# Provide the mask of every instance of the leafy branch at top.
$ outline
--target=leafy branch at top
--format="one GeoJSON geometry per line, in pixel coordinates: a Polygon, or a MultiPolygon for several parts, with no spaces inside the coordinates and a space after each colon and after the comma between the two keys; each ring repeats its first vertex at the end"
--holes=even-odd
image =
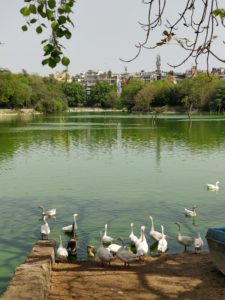
{"type": "Polygon", "coordinates": [[[22,31],[27,31],[30,26],[35,26],[36,34],[40,34],[47,30],[50,30],[50,36],[46,39],[42,40],[44,55],[45,58],[41,61],[43,65],[47,65],[52,68],[61,62],[64,66],[68,66],[70,62],[69,58],[63,55],[63,51],[64,47],[59,41],[63,38],[70,39],[72,34],[69,28],[69,26],[75,27],[70,17],[73,7],[75,3],[75,0],[23,0],[26,5],[20,11],[26,20],[26,24],[22,26],[22,31]]]}

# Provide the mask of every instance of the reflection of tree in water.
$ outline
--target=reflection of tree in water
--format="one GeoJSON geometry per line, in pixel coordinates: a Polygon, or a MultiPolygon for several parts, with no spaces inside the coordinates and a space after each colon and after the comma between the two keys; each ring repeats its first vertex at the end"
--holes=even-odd
{"type": "Polygon", "coordinates": [[[128,148],[140,152],[152,147],[156,149],[156,153],[157,161],[160,161],[161,150],[167,147],[171,152],[174,146],[185,145],[192,151],[196,151],[213,150],[217,147],[224,144],[225,140],[225,129],[223,121],[215,120],[193,120],[191,124],[185,120],[165,119],[159,119],[155,126],[152,125],[151,116],[119,118],[108,117],[104,115],[104,118],[100,117],[85,119],[85,117],[72,119],[65,118],[61,119],[46,120],[41,117],[40,122],[33,123],[31,122],[21,122],[21,120],[14,120],[13,122],[3,123],[0,129],[0,139],[1,143],[0,150],[0,162],[12,159],[15,153],[19,152],[33,151],[49,144],[54,149],[69,153],[72,148],[82,148],[91,153],[96,153],[101,152],[103,147],[107,151],[111,151],[120,144],[120,148],[125,150],[128,148]]]}

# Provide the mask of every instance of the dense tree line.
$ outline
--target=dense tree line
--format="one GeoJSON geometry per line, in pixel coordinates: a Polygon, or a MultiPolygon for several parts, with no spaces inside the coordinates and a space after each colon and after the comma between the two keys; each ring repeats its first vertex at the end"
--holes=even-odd
{"type": "Polygon", "coordinates": [[[117,95],[116,86],[110,85],[106,82],[98,82],[93,86],[88,94],[80,83],[74,81],[70,82],[58,82],[52,74],[47,77],[43,77],[36,75],[30,75],[24,70],[18,74],[14,74],[8,71],[2,70],[0,73],[0,108],[9,108],[13,109],[28,108],[33,108],[41,112],[48,113],[58,113],[64,111],[69,107],[95,107],[124,109],[130,112],[140,112],[142,113],[151,112],[156,114],[169,109],[181,111],[185,111],[190,118],[193,110],[204,111],[215,111],[219,113],[224,111],[225,107],[225,80],[220,80],[215,77],[208,77],[207,74],[201,73],[192,78],[187,78],[175,84],[172,76],[166,79],[147,83],[139,79],[132,79],[122,85],[122,92],[120,96],[117,95]]]}

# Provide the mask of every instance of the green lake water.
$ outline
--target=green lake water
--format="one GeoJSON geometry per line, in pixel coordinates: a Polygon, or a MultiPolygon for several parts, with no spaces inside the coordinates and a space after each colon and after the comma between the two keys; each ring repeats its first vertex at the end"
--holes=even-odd
{"type": "MultiPolygon", "coordinates": [[[[108,223],[108,234],[116,238],[122,236],[128,241],[130,230],[130,222],[134,223],[135,234],[139,235],[141,225],[146,225],[146,235],[150,245],[154,242],[149,238],[150,223],[148,217],[150,213],[153,217],[157,231],[163,223],[167,235],[170,253],[184,250],[176,241],[177,226],[173,223],[178,220],[182,223],[181,231],[185,234],[195,236],[199,231],[204,238],[208,227],[221,227],[225,225],[225,118],[212,116],[195,116],[190,124],[185,116],[161,116],[154,125],[151,116],[104,113],[79,113],[60,116],[48,116],[0,118],[0,226],[1,230],[0,241],[0,293],[7,286],[16,266],[23,262],[36,240],[40,238],[41,215],[38,206],[43,204],[46,209],[57,208],[57,220],[48,220],[52,231],[49,237],[58,241],[61,227],[72,223],[72,213],[78,213],[78,256],[81,260],[86,257],[86,246],[91,243],[98,248],[99,232],[104,229],[104,224],[108,223]],[[191,208],[193,204],[198,204],[197,215],[194,225],[192,220],[184,217],[184,208],[191,208]],[[206,183],[214,183],[220,180],[220,190],[216,192],[207,192],[206,183]]],[[[68,238],[63,234],[63,241],[65,246],[68,238]]]]}

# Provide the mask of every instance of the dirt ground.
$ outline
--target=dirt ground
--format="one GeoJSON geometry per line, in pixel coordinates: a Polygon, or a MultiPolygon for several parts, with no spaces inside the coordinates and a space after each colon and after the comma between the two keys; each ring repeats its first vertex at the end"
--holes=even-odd
{"type": "Polygon", "coordinates": [[[97,261],[89,261],[71,264],[65,263],[55,263],[52,272],[50,294],[48,300],[95,299],[101,300],[114,299],[122,300],[123,299],[164,299],[178,299],[209,300],[216,300],[225,299],[225,276],[218,271],[210,259],[209,254],[199,254],[183,253],[174,255],[164,255],[160,257],[150,257],[143,263],[137,263],[133,264],[129,267],[125,268],[121,262],[116,260],[112,262],[111,266],[104,267],[97,261]]]}

